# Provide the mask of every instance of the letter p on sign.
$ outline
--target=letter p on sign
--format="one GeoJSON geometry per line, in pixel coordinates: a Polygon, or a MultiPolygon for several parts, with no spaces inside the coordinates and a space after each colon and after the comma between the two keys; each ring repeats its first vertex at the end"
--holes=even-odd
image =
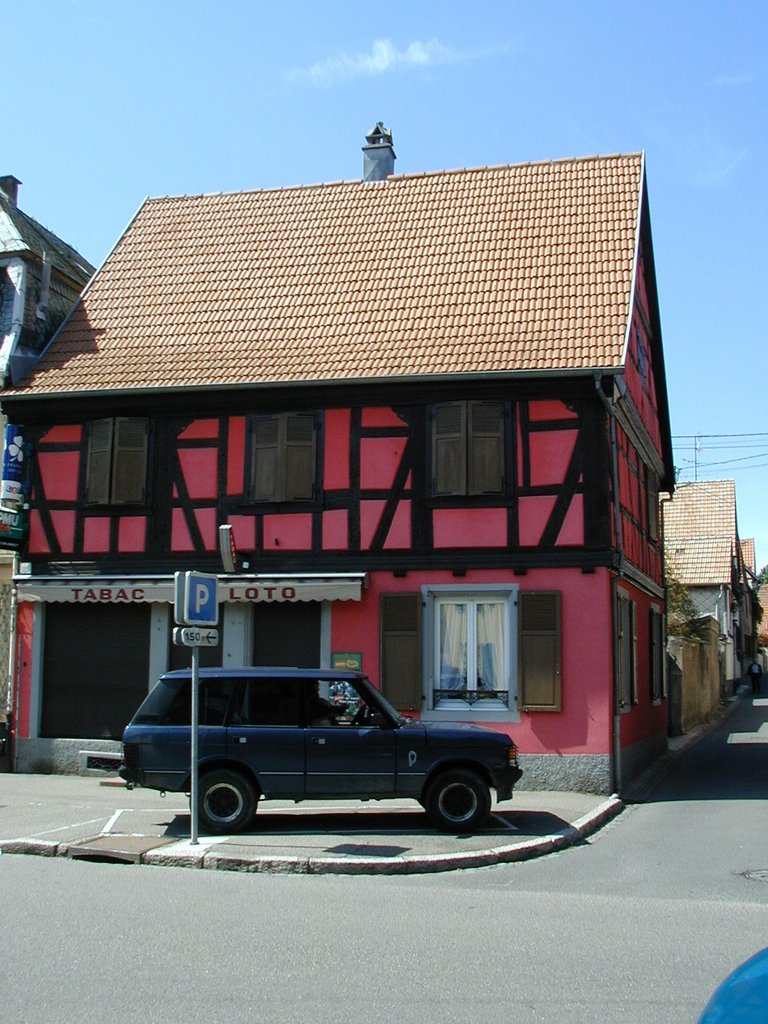
{"type": "Polygon", "coordinates": [[[182,625],[197,626],[216,626],[218,622],[218,580],[216,575],[193,572],[185,572],[181,581],[181,586],[177,588],[177,596],[180,590],[181,601],[176,603],[176,621],[182,625]]]}

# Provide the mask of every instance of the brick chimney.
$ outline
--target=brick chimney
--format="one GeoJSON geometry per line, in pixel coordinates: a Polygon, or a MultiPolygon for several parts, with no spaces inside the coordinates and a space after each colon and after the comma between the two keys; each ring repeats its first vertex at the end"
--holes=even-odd
{"type": "Polygon", "coordinates": [[[0,176],[0,190],[7,198],[14,207],[17,206],[18,190],[18,186],[23,183],[12,175],[0,176]]]}
{"type": "Polygon", "coordinates": [[[396,157],[393,147],[392,133],[378,121],[374,128],[366,136],[367,145],[362,148],[364,157],[363,168],[363,181],[384,181],[390,175],[394,174],[394,164],[396,157]]]}

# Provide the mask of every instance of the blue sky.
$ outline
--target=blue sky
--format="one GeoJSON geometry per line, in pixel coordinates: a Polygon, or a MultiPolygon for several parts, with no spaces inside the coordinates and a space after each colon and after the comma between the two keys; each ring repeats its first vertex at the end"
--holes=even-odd
{"type": "Polygon", "coordinates": [[[354,0],[282,0],[208,0],[0,0],[6,89],[0,138],[0,174],[12,173],[23,181],[18,204],[98,265],[106,256],[145,197],[275,187],[360,177],[364,134],[380,119],[393,131],[399,173],[645,150],[675,453],[681,479],[735,479],[740,533],[756,539],[758,568],[768,562],[768,416],[766,409],[768,295],[764,257],[768,231],[766,117],[768,106],[768,2],[764,0],[679,0],[536,2],[529,0],[354,0]]]}

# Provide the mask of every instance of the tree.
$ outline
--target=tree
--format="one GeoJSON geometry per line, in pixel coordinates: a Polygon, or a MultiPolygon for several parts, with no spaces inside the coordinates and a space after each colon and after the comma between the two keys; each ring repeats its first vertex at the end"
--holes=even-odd
{"type": "Polygon", "coordinates": [[[704,621],[700,616],[688,589],[679,579],[673,567],[668,564],[666,572],[667,578],[667,630],[668,636],[692,640],[704,640],[706,629],[704,621]]]}

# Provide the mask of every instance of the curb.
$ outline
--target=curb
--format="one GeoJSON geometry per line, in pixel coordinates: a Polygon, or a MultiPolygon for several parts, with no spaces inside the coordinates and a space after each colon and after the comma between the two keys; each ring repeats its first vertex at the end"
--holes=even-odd
{"type": "MultiPolygon", "coordinates": [[[[144,852],[135,863],[153,866],[163,866],[251,873],[293,874],[384,875],[399,875],[443,872],[525,861],[559,851],[581,842],[623,811],[626,803],[614,795],[587,814],[559,832],[518,844],[469,852],[400,856],[395,858],[257,855],[224,852],[216,845],[191,845],[188,840],[144,852]]],[[[43,856],[70,856],[70,844],[36,840],[0,840],[0,854],[27,854],[43,856]]]]}

